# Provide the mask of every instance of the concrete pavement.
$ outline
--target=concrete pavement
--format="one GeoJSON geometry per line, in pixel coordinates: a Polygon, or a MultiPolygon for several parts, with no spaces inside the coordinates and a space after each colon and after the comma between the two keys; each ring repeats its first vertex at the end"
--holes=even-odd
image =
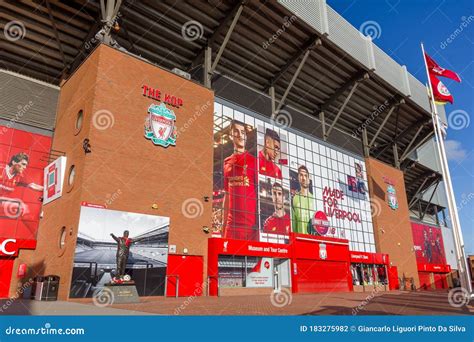
{"type": "Polygon", "coordinates": [[[146,315],[150,314],[171,315],[354,315],[474,315],[474,307],[465,306],[458,308],[449,304],[447,292],[414,292],[392,291],[391,292],[363,293],[348,292],[340,293],[296,294],[283,293],[279,296],[260,295],[223,297],[185,297],[175,298],[153,297],[142,297],[138,304],[120,304],[101,307],[94,305],[91,299],[85,299],[69,301],[43,302],[27,300],[0,300],[0,314],[13,315],[146,315]]]}

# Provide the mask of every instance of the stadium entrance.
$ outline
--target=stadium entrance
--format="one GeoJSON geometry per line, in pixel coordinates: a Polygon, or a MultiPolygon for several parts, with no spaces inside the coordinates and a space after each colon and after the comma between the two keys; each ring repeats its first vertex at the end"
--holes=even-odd
{"type": "Polygon", "coordinates": [[[352,280],[354,291],[371,291],[375,289],[380,290],[387,290],[389,285],[388,270],[390,266],[389,262],[389,258],[387,254],[377,253],[373,253],[351,252],[350,258],[351,260],[351,268],[352,280]]]}
{"type": "Polygon", "coordinates": [[[209,238],[208,272],[209,294],[214,296],[219,295],[260,294],[275,291],[279,291],[283,288],[291,288],[290,246],[269,243],[253,242],[242,240],[236,240],[217,238],[209,238]]]}

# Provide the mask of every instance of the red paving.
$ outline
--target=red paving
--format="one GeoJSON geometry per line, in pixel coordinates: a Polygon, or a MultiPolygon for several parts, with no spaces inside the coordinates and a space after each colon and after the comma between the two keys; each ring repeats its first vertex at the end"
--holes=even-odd
{"type": "MultiPolygon", "coordinates": [[[[409,292],[393,291],[386,292],[372,293],[368,292],[362,293],[329,293],[307,294],[292,294],[290,303],[280,307],[273,305],[270,296],[264,295],[220,297],[191,297],[171,298],[155,297],[141,298],[141,302],[136,304],[117,304],[110,307],[129,310],[168,315],[350,315],[354,314],[363,315],[474,315],[473,307],[454,308],[448,303],[448,294],[444,292],[409,292]]],[[[83,300],[77,301],[84,303],[83,300]]]]}

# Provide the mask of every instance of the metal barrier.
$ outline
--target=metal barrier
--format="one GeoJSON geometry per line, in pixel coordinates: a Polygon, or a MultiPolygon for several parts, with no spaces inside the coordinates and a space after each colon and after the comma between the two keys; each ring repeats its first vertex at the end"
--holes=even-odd
{"type": "Polygon", "coordinates": [[[220,295],[219,278],[218,276],[217,276],[208,276],[207,279],[207,296],[211,295],[210,294],[210,279],[216,279],[217,283],[217,294],[218,298],[220,295]]]}
{"type": "Polygon", "coordinates": [[[167,286],[168,278],[171,277],[175,277],[176,279],[176,289],[175,298],[178,298],[179,292],[179,275],[166,275],[165,278],[165,286],[164,295],[165,299],[167,297],[167,293],[168,285],[167,286]]]}

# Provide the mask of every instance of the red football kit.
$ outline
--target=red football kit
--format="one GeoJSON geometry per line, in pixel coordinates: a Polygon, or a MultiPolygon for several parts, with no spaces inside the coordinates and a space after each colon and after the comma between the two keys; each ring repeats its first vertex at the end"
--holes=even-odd
{"type": "Polygon", "coordinates": [[[228,207],[229,209],[224,234],[225,238],[251,240],[258,240],[258,230],[256,227],[256,218],[257,196],[256,191],[257,169],[257,163],[256,158],[247,151],[240,154],[235,153],[224,160],[224,188],[228,195],[228,207]]]}
{"type": "Polygon", "coordinates": [[[266,159],[263,153],[264,152],[260,150],[258,159],[259,163],[259,172],[260,174],[275,178],[282,179],[282,174],[281,170],[278,166],[278,165],[271,161],[266,159]]]}
{"type": "Polygon", "coordinates": [[[278,217],[274,215],[271,216],[266,219],[264,224],[263,231],[263,232],[267,233],[282,234],[289,234],[290,232],[291,222],[289,214],[286,213],[283,217],[278,217]]]}
{"type": "Polygon", "coordinates": [[[14,191],[17,185],[22,185],[22,186],[26,185],[24,182],[24,177],[20,174],[16,174],[14,175],[10,174],[8,165],[6,165],[3,169],[1,174],[0,177],[0,196],[3,196],[9,194],[14,191]]]}

